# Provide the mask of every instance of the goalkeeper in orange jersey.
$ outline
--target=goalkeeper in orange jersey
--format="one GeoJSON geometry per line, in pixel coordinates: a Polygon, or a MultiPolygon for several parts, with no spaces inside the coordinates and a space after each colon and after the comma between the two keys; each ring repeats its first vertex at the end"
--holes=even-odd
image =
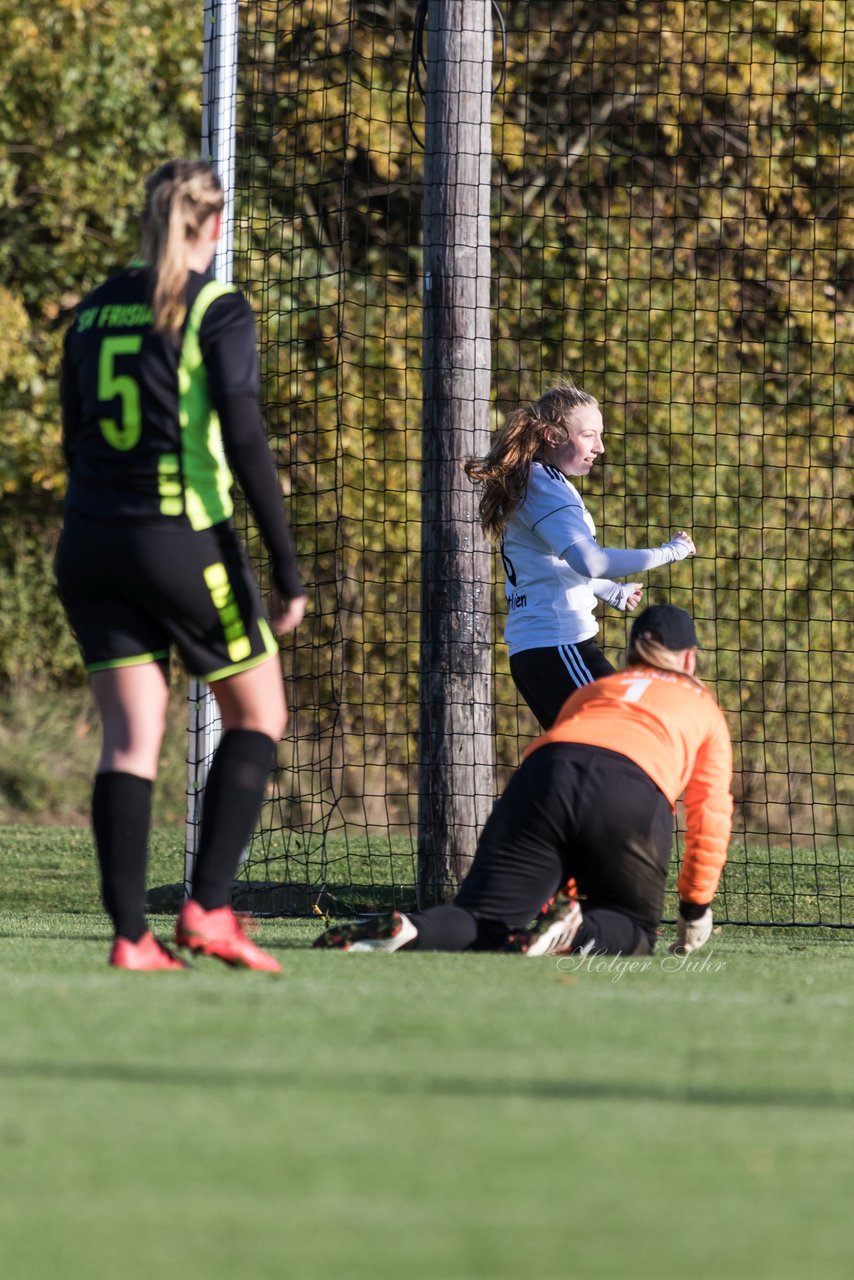
{"type": "Polygon", "coordinates": [[[576,953],[650,955],[661,918],[672,849],[674,807],[683,792],[687,823],[685,851],[678,881],[679,902],[677,948],[686,954],[702,946],[712,933],[712,903],[725,862],[731,827],[732,748],[724,716],[712,695],[694,676],[698,643],[692,620],[681,608],[656,604],[643,611],[632,626],[624,670],[591,683],[568,697],[554,726],[533,743],[484,827],[471,868],[453,904],[410,914],[395,912],[330,927],[314,945],[349,950],[518,950],[532,956],[576,953]],[[573,880],[573,897],[561,891],[573,880]]]}

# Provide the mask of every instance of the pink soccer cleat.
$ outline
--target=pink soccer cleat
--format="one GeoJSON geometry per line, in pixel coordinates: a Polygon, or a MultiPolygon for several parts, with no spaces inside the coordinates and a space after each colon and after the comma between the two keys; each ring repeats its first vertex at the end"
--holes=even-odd
{"type": "Polygon", "coordinates": [[[207,911],[191,898],[182,908],[177,922],[175,939],[176,945],[187,948],[196,953],[217,958],[233,966],[274,973],[281,973],[281,966],[275,958],[260,948],[247,937],[241,920],[229,906],[207,911]]]}
{"type": "Polygon", "coordinates": [[[137,942],[132,942],[125,937],[116,936],[109,958],[109,964],[113,967],[127,970],[148,971],[186,969],[188,966],[154,938],[150,932],[146,932],[137,942]]]}

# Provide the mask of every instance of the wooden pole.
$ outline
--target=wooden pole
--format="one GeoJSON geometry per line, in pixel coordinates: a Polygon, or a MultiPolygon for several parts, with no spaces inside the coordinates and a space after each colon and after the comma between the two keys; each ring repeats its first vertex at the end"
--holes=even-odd
{"type": "Polygon", "coordinates": [[[419,776],[419,893],[422,906],[448,900],[468,868],[481,829],[494,799],[494,761],[491,618],[491,553],[478,524],[476,493],[460,467],[468,456],[482,456],[489,448],[490,346],[490,221],[492,46],[491,0],[430,0],[428,25],[424,192],[424,296],[421,649],[419,776]]]}

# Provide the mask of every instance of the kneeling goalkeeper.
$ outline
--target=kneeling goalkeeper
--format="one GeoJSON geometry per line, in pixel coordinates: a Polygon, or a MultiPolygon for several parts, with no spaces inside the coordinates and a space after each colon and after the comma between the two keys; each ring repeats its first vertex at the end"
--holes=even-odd
{"type": "Polygon", "coordinates": [[[698,643],[691,616],[672,605],[651,605],[632,626],[624,670],[589,684],[568,697],[554,725],[533,744],[487,820],[470,870],[453,904],[409,915],[393,912],[329,928],[314,945],[349,950],[517,950],[529,955],[590,954],[650,955],[661,919],[673,837],[673,815],[677,799],[684,794],[687,844],[679,877],[678,948],[687,953],[705,944],[712,931],[711,905],[725,861],[731,828],[732,749],[724,716],[712,695],[694,676],[698,643]]]}

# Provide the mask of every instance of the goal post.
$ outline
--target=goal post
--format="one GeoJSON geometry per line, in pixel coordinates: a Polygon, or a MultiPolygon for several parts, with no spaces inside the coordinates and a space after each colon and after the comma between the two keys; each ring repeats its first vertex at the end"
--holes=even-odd
{"type": "MultiPolygon", "coordinates": [[[[235,205],[236,103],[238,51],[238,0],[204,0],[201,157],[213,165],[223,186],[224,199],[221,234],[217,244],[212,267],[214,278],[230,283],[233,273],[235,205]]],[[[220,737],[221,727],[217,704],[209,688],[203,681],[191,677],[188,691],[187,802],[185,837],[184,893],[188,897],[198,845],[205,780],[220,737]]]]}
{"type": "Polygon", "coordinates": [[[430,8],[426,65],[423,224],[423,428],[418,847],[419,901],[428,906],[452,896],[466,871],[494,796],[491,553],[478,525],[476,496],[461,467],[464,458],[486,454],[489,446],[491,371],[490,334],[491,317],[490,222],[491,182],[492,0],[435,0],[430,8]]]}

